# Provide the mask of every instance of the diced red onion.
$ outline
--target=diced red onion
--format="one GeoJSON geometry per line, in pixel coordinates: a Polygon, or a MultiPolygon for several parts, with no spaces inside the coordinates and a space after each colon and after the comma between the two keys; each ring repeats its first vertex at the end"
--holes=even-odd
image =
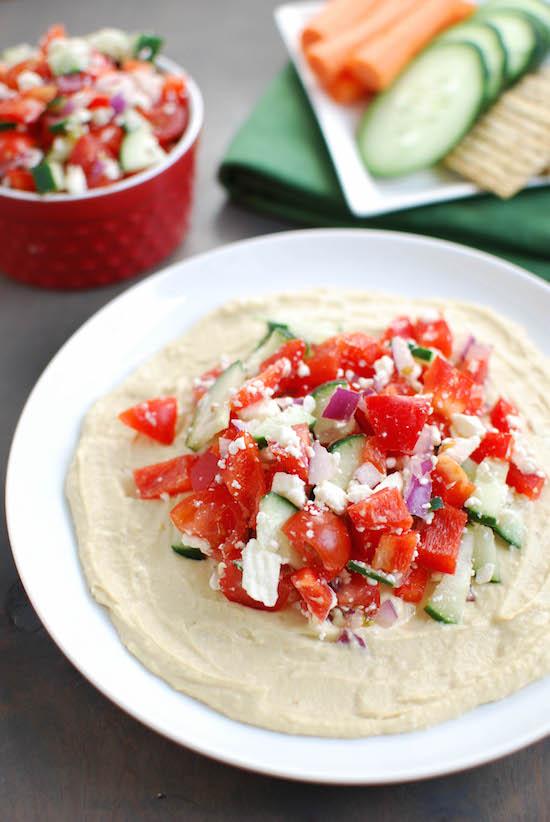
{"type": "MultiPolygon", "coordinates": [[[[363,397],[375,395],[377,392],[374,387],[368,387],[364,389],[363,389],[362,393],[363,397]]],[[[373,378],[373,382],[374,384],[374,380],[373,378]]]]}
{"type": "Polygon", "coordinates": [[[330,399],[322,415],[323,418],[340,421],[348,421],[353,415],[357,407],[360,397],[359,393],[340,387],[338,387],[330,399]]]}
{"type": "Polygon", "coordinates": [[[475,602],[477,599],[476,595],[472,586],[470,586],[468,594],[466,600],[468,602],[475,602]]]}
{"type": "Polygon", "coordinates": [[[59,115],[65,116],[69,115],[73,113],[75,109],[75,102],[71,99],[67,99],[63,106],[59,111],[59,115]]]}
{"type": "Polygon", "coordinates": [[[459,358],[459,362],[463,362],[468,354],[472,345],[474,345],[476,341],[474,335],[469,335],[460,353],[459,358]]]}
{"type": "Polygon", "coordinates": [[[394,625],[398,618],[398,614],[392,600],[385,600],[381,605],[375,619],[376,624],[384,628],[389,628],[394,625]]]}
{"type": "Polygon", "coordinates": [[[212,483],[218,470],[218,458],[213,452],[209,451],[198,457],[191,467],[189,472],[192,487],[194,491],[199,491],[207,489],[212,483]]]}
{"type": "Polygon", "coordinates": [[[361,484],[366,485],[370,488],[373,488],[384,479],[384,475],[370,462],[365,462],[356,470],[355,477],[361,484]]]}
{"type": "Polygon", "coordinates": [[[118,92],[111,98],[110,103],[111,106],[117,115],[122,113],[125,111],[127,104],[126,100],[122,93],[118,92]]]}
{"type": "Polygon", "coordinates": [[[303,405],[304,401],[304,398],[293,398],[293,404],[298,405],[303,405]]]}
{"type": "Polygon", "coordinates": [[[311,485],[317,485],[324,481],[331,480],[335,470],[335,466],[334,457],[328,452],[329,451],[316,440],[313,445],[313,455],[310,460],[308,474],[308,480],[311,485]]]}
{"type": "Polygon", "coordinates": [[[363,638],[349,629],[344,629],[338,638],[337,643],[345,644],[349,645],[353,645],[361,648],[367,650],[367,645],[363,638]]]}
{"type": "Polygon", "coordinates": [[[85,74],[79,73],[62,75],[56,79],[58,89],[61,94],[73,93],[78,91],[90,82],[85,74]]]}
{"type": "Polygon", "coordinates": [[[425,519],[429,516],[430,512],[429,506],[431,498],[432,489],[431,472],[433,468],[433,463],[431,458],[424,458],[416,456],[411,458],[409,465],[410,469],[410,478],[406,488],[404,497],[407,508],[412,515],[425,519]]]}

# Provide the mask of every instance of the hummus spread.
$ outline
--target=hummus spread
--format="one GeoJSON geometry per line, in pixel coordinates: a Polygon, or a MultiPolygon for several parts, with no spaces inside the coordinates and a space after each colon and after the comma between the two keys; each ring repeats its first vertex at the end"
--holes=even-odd
{"type": "Polygon", "coordinates": [[[494,346],[488,390],[491,401],[501,392],[515,402],[530,425],[529,443],[540,468],[550,474],[550,367],[519,327],[484,307],[442,300],[415,300],[362,292],[318,290],[233,302],[212,313],[143,365],[112,393],[97,402],[88,414],[66,484],[83,566],[93,596],[107,608],[124,644],[144,665],[174,687],[237,720],[287,733],[353,737],[408,731],[450,719],[478,705],[503,697],[550,672],[550,547],[548,537],[550,490],[547,484],[539,501],[529,506],[528,536],[521,551],[499,548],[503,584],[476,586],[477,601],[468,604],[463,624],[446,626],[432,620],[422,610],[391,628],[370,627],[367,649],[319,640],[298,611],[261,612],[228,601],[210,586],[211,563],[183,560],[169,548],[178,535],[168,516],[175,499],[146,501],[136,498],[130,470],[164,460],[186,451],[183,427],[172,446],[163,446],[136,435],[117,420],[119,411],[152,396],[175,394],[182,409],[189,408],[192,380],[219,361],[222,352],[231,361],[248,353],[264,334],[266,318],[288,323],[297,334],[319,339],[341,330],[361,330],[378,334],[397,313],[417,314],[429,308],[442,309],[456,335],[471,334],[494,346]]]}

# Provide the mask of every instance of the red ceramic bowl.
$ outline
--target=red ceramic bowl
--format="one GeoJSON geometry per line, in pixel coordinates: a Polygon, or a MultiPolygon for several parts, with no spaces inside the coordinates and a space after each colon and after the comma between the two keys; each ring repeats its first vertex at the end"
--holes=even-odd
{"type": "MultiPolygon", "coordinates": [[[[197,85],[186,74],[190,98],[189,121],[186,132],[161,164],[107,187],[90,190],[81,195],[61,194],[39,195],[0,187],[0,271],[15,279],[41,287],[76,289],[107,284],[133,276],[158,263],[173,251],[182,240],[187,228],[192,204],[197,144],[203,120],[203,101],[197,85]]],[[[172,73],[183,73],[181,68],[165,57],[158,60],[160,68],[172,73]]]]}

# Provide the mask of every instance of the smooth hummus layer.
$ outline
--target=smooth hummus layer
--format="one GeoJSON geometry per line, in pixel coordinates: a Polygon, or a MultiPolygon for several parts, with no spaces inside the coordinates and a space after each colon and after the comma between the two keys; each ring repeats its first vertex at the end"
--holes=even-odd
{"type": "Polygon", "coordinates": [[[550,547],[547,527],[550,516],[550,490],[547,484],[540,500],[531,506],[528,538],[522,551],[500,549],[503,584],[476,586],[477,601],[467,605],[464,625],[441,625],[420,612],[407,623],[388,629],[371,627],[367,650],[318,640],[298,612],[265,613],[231,603],[209,586],[210,563],[182,559],[169,548],[176,534],[167,514],[177,500],[142,501],[134,497],[132,468],[167,459],[185,450],[183,428],[172,446],[165,447],[135,435],[117,420],[117,413],[139,401],[162,394],[176,394],[182,408],[188,408],[192,380],[226,355],[231,360],[250,352],[264,332],[266,318],[284,320],[300,334],[315,332],[322,337],[339,330],[362,330],[378,334],[396,314],[417,314],[429,307],[442,308],[457,337],[471,333],[494,346],[491,369],[490,398],[502,393],[514,401],[531,426],[530,445],[540,467],[550,474],[550,366],[518,326],[482,307],[442,300],[413,300],[363,292],[318,290],[231,303],[211,314],[133,373],[117,390],[97,402],[86,416],[79,445],[67,479],[67,491],[74,518],[83,568],[94,597],[107,608],[124,644],[143,664],[173,686],[233,718],[282,732],[339,737],[356,737],[413,730],[452,718],[479,704],[501,698],[550,672],[550,547]]]}

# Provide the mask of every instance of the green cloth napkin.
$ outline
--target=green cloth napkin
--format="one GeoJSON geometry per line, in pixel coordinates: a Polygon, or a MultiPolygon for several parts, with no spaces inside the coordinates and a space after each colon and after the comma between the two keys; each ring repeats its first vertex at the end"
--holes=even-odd
{"type": "Polygon", "coordinates": [[[252,209],[295,221],[303,225],[322,226],[383,228],[431,235],[463,243],[496,254],[524,267],[550,281],[550,187],[526,191],[505,203],[490,195],[423,207],[365,219],[355,218],[346,205],[318,125],[295,70],[289,65],[278,75],[234,138],[220,167],[219,177],[234,201],[252,209]]]}

